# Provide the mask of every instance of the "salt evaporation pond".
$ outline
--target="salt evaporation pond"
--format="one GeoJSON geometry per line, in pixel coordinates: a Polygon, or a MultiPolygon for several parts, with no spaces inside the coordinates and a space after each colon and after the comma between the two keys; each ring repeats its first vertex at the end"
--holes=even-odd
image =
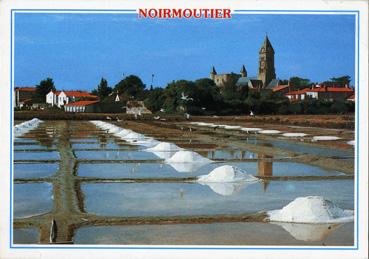
{"type": "Polygon", "coordinates": [[[14,164],[14,179],[29,178],[38,178],[51,177],[52,175],[56,173],[59,168],[59,165],[54,163],[22,163],[20,164],[14,164]]]}
{"type": "Polygon", "coordinates": [[[20,228],[18,229],[14,229],[13,232],[13,243],[16,244],[35,244],[39,243],[39,236],[40,234],[38,229],[36,228],[20,228]]]}
{"type": "Polygon", "coordinates": [[[275,224],[255,223],[214,223],[212,224],[186,224],[164,225],[147,225],[125,226],[106,226],[82,227],[75,232],[74,241],[75,244],[107,244],[160,245],[246,245],[323,245],[353,246],[354,242],[354,223],[348,223],[336,226],[328,225],[323,225],[315,226],[315,230],[319,230],[318,234],[304,230],[311,225],[305,224],[294,225],[293,235],[285,229],[291,229],[291,227],[281,226],[275,224]],[[304,232],[296,235],[296,229],[304,232]]]}
{"type": "Polygon", "coordinates": [[[51,148],[55,148],[55,145],[50,146],[36,145],[14,145],[14,149],[15,151],[20,150],[32,150],[37,149],[46,150],[51,148]]]}
{"type": "Polygon", "coordinates": [[[269,175],[271,174],[275,176],[317,176],[338,175],[342,174],[341,172],[322,169],[322,168],[304,164],[291,162],[273,162],[270,173],[268,170],[258,171],[258,162],[234,162],[230,163],[213,163],[204,165],[196,170],[184,173],[183,172],[179,172],[173,167],[164,163],[119,163],[99,164],[79,163],[77,171],[77,175],[84,177],[111,178],[148,178],[187,177],[197,176],[207,174],[212,170],[219,166],[227,164],[228,165],[235,166],[253,175],[269,175]]]}
{"type": "Polygon", "coordinates": [[[50,211],[53,207],[53,203],[52,184],[48,183],[24,183],[20,184],[14,184],[14,203],[13,207],[14,211],[14,218],[20,218],[29,217],[42,214],[50,211]]]}
{"type": "Polygon", "coordinates": [[[211,185],[192,183],[110,183],[82,184],[81,188],[85,196],[85,205],[86,211],[100,215],[119,216],[159,216],[192,215],[232,214],[245,213],[253,213],[268,210],[279,209],[298,197],[304,196],[315,195],[326,197],[345,209],[354,209],[354,182],[350,180],[327,180],[319,181],[270,181],[267,185],[263,182],[249,183],[223,183],[223,189],[220,182],[215,189],[211,185]],[[232,186],[234,186],[233,193],[228,193],[232,186]],[[222,193],[225,189],[226,193],[222,193]]]}
{"type": "Polygon", "coordinates": [[[132,150],[136,150],[139,148],[136,146],[132,146],[132,145],[125,142],[115,142],[111,140],[110,140],[106,142],[90,143],[72,143],[72,148],[75,149],[117,149],[132,150]]]}
{"type": "Polygon", "coordinates": [[[121,150],[113,151],[82,151],[78,150],[80,151],[75,151],[75,153],[78,159],[89,160],[160,160],[160,158],[151,152],[139,151],[119,151],[121,150]]]}
{"type": "Polygon", "coordinates": [[[39,152],[27,152],[15,151],[14,154],[14,158],[15,162],[17,160],[58,160],[60,159],[59,155],[59,152],[55,151],[39,152]]]}

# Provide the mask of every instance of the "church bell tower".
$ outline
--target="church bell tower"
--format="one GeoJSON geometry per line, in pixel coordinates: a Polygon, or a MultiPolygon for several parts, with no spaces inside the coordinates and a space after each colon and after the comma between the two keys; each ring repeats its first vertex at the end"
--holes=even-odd
{"type": "Polygon", "coordinates": [[[258,79],[263,82],[263,88],[267,87],[270,82],[274,79],[276,78],[274,63],[274,55],[275,53],[273,48],[267,36],[266,36],[264,41],[260,49],[259,54],[259,60],[258,79]]]}

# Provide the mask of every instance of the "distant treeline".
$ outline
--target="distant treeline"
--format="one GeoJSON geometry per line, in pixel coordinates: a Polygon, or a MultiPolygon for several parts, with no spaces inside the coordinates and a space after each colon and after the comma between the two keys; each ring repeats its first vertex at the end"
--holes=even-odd
{"type": "MultiPolygon", "coordinates": [[[[243,86],[239,87],[233,84],[229,84],[222,88],[217,87],[213,80],[207,78],[199,79],[195,81],[181,80],[174,81],[170,83],[164,88],[159,88],[147,87],[138,76],[133,75],[129,75],[118,82],[114,87],[110,87],[106,79],[102,78],[98,86],[91,92],[99,97],[101,102],[114,102],[118,94],[120,102],[125,102],[129,100],[139,100],[144,101],[146,107],[154,113],[158,112],[174,114],[182,114],[186,112],[193,115],[233,115],[250,114],[251,110],[254,115],[281,114],[342,114],[355,112],[355,103],[346,101],[336,101],[332,102],[313,99],[306,99],[302,101],[291,103],[287,97],[280,93],[276,93],[270,90],[252,91],[243,86]]],[[[39,96],[43,96],[51,89],[55,89],[52,79],[49,78],[42,81],[37,87],[39,96]]],[[[298,88],[308,87],[312,84],[310,80],[297,77],[291,77],[290,80],[284,80],[286,84],[289,83],[298,88]]],[[[350,76],[345,76],[331,79],[334,84],[350,84],[350,76]]]]}

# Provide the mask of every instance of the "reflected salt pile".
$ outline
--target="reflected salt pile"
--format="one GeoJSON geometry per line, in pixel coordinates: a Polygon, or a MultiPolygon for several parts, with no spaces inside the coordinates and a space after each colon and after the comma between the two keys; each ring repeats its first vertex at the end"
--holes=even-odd
{"type": "Polygon", "coordinates": [[[338,207],[335,203],[320,196],[308,196],[306,197],[301,197],[297,198],[293,201],[281,209],[277,210],[269,211],[268,213],[270,221],[286,222],[305,223],[327,223],[348,222],[353,221],[354,217],[354,210],[345,210],[338,207]]]}
{"type": "Polygon", "coordinates": [[[26,121],[22,123],[15,126],[14,127],[14,136],[17,137],[21,136],[25,134],[29,131],[37,127],[42,121],[36,118],[31,119],[33,120],[26,121]]]}
{"type": "Polygon", "coordinates": [[[322,241],[335,230],[341,226],[341,224],[318,224],[296,223],[291,223],[273,222],[272,224],[278,225],[280,226],[288,232],[293,237],[297,240],[306,241],[322,241]]]}
{"type": "Polygon", "coordinates": [[[237,130],[241,129],[241,126],[227,125],[225,125],[224,128],[230,130],[237,130]]]}
{"type": "Polygon", "coordinates": [[[258,132],[258,133],[265,134],[278,134],[282,132],[278,130],[261,130],[259,131],[258,132]]]}
{"type": "Polygon", "coordinates": [[[283,133],[282,136],[287,137],[303,137],[307,135],[308,134],[302,133],[283,133]]]}
{"type": "Polygon", "coordinates": [[[199,176],[197,182],[202,185],[206,185],[216,193],[225,196],[229,196],[239,192],[243,188],[247,185],[251,185],[260,181],[259,179],[253,176],[248,174],[244,171],[236,167],[228,165],[224,165],[216,168],[207,175],[199,176]]]}
{"type": "Polygon", "coordinates": [[[243,127],[239,130],[244,131],[248,133],[249,132],[257,132],[263,130],[260,128],[249,128],[243,127]]]}
{"type": "Polygon", "coordinates": [[[313,136],[312,140],[315,141],[327,141],[338,140],[342,138],[335,136],[313,136]]]}

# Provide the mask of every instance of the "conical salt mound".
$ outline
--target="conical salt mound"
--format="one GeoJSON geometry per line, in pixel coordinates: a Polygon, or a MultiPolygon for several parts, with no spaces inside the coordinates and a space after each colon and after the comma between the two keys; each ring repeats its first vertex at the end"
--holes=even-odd
{"type": "Polygon", "coordinates": [[[193,151],[182,150],[177,152],[176,152],[172,157],[166,160],[164,160],[168,163],[203,163],[203,164],[212,162],[211,160],[204,157],[193,151]]]}
{"type": "Polygon", "coordinates": [[[327,223],[344,222],[353,221],[354,213],[352,210],[344,210],[340,208],[335,204],[331,201],[324,198],[320,196],[310,196],[306,197],[301,197],[297,198],[293,201],[284,207],[280,210],[269,211],[268,213],[270,221],[288,222],[305,223],[327,223]]]}
{"type": "Polygon", "coordinates": [[[248,174],[244,171],[236,167],[228,165],[224,165],[216,168],[213,170],[207,175],[199,176],[198,179],[199,182],[205,182],[222,183],[244,181],[259,181],[259,179],[253,176],[248,174]]]}
{"type": "Polygon", "coordinates": [[[178,146],[172,143],[166,142],[161,142],[155,146],[151,148],[149,148],[145,151],[162,152],[169,152],[178,151],[182,149],[178,147],[178,146]]]}

